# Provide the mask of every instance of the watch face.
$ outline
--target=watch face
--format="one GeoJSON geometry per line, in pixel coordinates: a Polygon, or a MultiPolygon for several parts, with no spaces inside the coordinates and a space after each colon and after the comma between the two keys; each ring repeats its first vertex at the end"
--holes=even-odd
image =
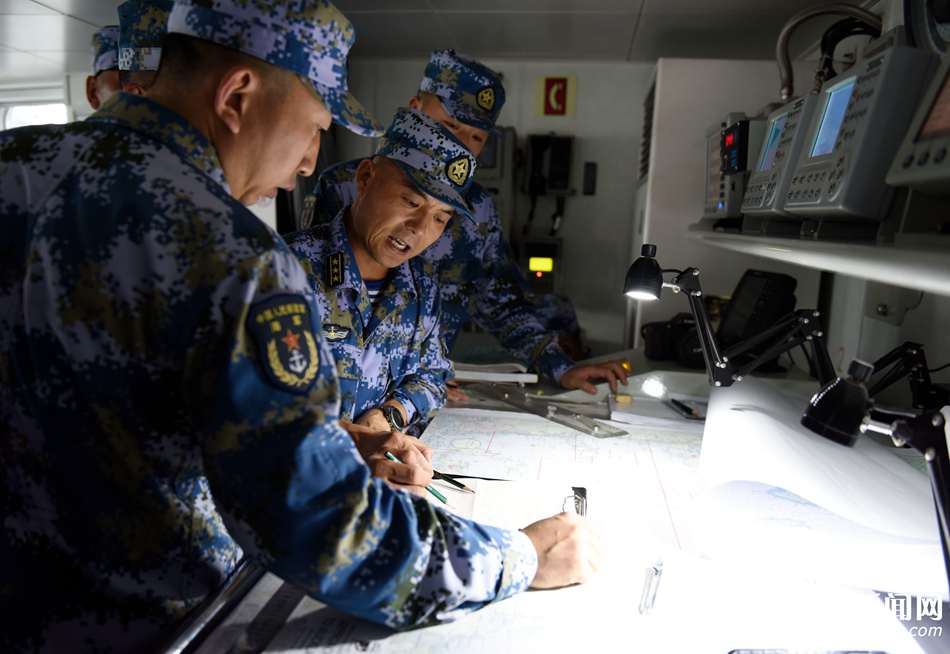
{"type": "Polygon", "coordinates": [[[392,406],[386,406],[383,410],[384,415],[394,431],[401,431],[405,426],[402,416],[399,410],[392,406]]]}

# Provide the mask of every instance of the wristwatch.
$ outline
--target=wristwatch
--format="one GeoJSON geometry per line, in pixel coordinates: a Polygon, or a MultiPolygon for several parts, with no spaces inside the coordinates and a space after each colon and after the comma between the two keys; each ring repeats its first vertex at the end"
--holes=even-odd
{"type": "Polygon", "coordinates": [[[389,425],[392,431],[402,432],[405,429],[406,425],[401,412],[394,405],[386,405],[381,408],[381,410],[389,425]]]}

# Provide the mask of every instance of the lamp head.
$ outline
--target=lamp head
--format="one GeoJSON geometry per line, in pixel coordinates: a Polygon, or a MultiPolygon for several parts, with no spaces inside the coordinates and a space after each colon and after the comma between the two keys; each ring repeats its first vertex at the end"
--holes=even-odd
{"type": "Polygon", "coordinates": [[[845,446],[853,446],[870,405],[869,395],[865,383],[873,373],[873,366],[861,360],[854,360],[850,365],[846,379],[839,377],[825,386],[813,396],[801,419],[801,424],[813,432],[845,446]]]}
{"type": "Polygon", "coordinates": [[[651,244],[644,244],[641,249],[641,256],[631,264],[626,274],[624,289],[624,294],[633,299],[651,301],[660,298],[663,281],[661,268],[655,258],[656,246],[651,244]]]}

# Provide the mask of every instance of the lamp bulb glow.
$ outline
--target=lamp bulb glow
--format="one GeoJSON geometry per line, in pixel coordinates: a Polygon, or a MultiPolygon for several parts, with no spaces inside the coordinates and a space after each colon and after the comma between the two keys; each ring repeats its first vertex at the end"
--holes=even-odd
{"type": "Polygon", "coordinates": [[[656,296],[648,292],[642,291],[631,290],[626,293],[626,296],[633,299],[641,301],[654,301],[658,299],[656,296]]]}
{"type": "Polygon", "coordinates": [[[659,399],[664,397],[667,393],[667,388],[664,383],[655,377],[649,377],[643,381],[641,388],[645,394],[651,397],[659,399]]]}

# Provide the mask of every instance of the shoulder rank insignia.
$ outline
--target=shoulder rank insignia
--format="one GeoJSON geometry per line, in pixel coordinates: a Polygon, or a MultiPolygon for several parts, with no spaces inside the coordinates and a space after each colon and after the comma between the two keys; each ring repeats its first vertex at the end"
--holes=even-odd
{"type": "Polygon", "coordinates": [[[476,102],[478,106],[486,111],[492,111],[495,103],[495,92],[492,86],[487,86],[476,93],[476,102]]]}
{"type": "Polygon", "coordinates": [[[462,155],[451,161],[446,164],[445,171],[446,175],[453,184],[460,187],[464,186],[468,178],[470,170],[470,164],[468,156],[462,155]]]}
{"type": "Polygon", "coordinates": [[[339,287],[343,282],[343,267],[344,259],[342,251],[329,255],[326,269],[327,285],[330,287],[339,287]]]}
{"type": "Polygon", "coordinates": [[[325,323],[323,326],[324,335],[328,341],[335,342],[345,339],[350,334],[350,329],[337,324],[325,323]]]}
{"type": "Polygon", "coordinates": [[[309,390],[316,378],[319,367],[319,354],[317,341],[313,333],[309,306],[303,296],[297,295],[278,295],[253,305],[247,319],[247,328],[257,345],[261,364],[269,380],[281,390],[302,394],[309,390]]]}
{"type": "Polygon", "coordinates": [[[316,207],[316,198],[313,194],[307,196],[304,200],[299,219],[300,224],[302,228],[308,228],[314,224],[314,215],[316,207]]]}

